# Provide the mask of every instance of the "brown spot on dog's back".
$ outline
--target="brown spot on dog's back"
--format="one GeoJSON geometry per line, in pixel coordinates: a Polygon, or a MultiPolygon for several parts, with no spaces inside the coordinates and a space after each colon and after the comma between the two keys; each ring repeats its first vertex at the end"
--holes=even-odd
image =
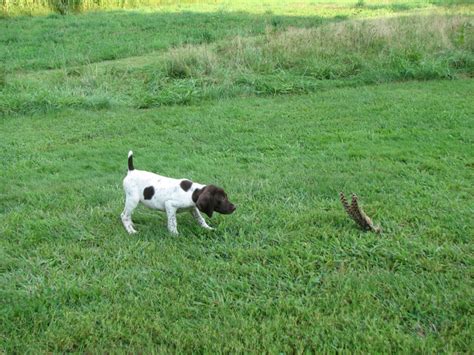
{"type": "Polygon", "coordinates": [[[149,186],[144,189],[143,194],[145,200],[151,200],[154,195],[155,191],[153,186],[149,186]]]}
{"type": "Polygon", "coordinates": [[[180,186],[184,191],[188,191],[191,187],[193,183],[191,181],[187,180],[183,180],[182,182],[181,180],[180,186]]]}

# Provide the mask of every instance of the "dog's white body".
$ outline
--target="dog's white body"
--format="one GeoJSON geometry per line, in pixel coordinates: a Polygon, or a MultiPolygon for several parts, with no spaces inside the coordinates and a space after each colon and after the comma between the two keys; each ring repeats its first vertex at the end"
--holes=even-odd
{"type": "Polygon", "coordinates": [[[214,229],[206,223],[200,212],[200,209],[211,217],[214,210],[221,213],[231,213],[235,210],[235,206],[228,201],[224,191],[212,185],[204,185],[196,183],[186,179],[176,179],[141,170],[135,170],[133,166],[133,152],[130,150],[128,158],[129,169],[127,175],[123,181],[123,185],[125,193],[125,207],[121,215],[122,222],[127,232],[131,234],[136,233],[131,217],[134,210],[140,202],[150,208],[165,211],[167,215],[169,232],[175,235],[178,235],[176,217],[176,213],[183,211],[190,211],[198,223],[203,227],[210,230],[214,229]],[[220,199],[219,193],[225,197],[224,205],[221,198],[217,203],[212,199],[216,196],[220,199]],[[214,209],[214,205],[225,206],[214,209]]]}
{"type": "Polygon", "coordinates": [[[177,179],[166,177],[150,172],[139,170],[131,170],[123,180],[123,184],[127,199],[130,198],[134,200],[138,199],[139,202],[150,208],[166,211],[166,204],[170,203],[178,209],[189,209],[196,206],[192,199],[192,194],[194,190],[203,188],[204,185],[193,183],[187,191],[183,190],[180,185],[183,181],[190,181],[186,179],[177,179]],[[150,199],[146,199],[143,193],[144,189],[151,186],[154,188],[154,194],[150,199]]]}

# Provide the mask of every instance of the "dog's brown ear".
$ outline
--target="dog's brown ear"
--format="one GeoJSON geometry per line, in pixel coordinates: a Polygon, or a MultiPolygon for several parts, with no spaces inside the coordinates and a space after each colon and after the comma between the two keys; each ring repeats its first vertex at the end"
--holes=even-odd
{"type": "Polygon", "coordinates": [[[212,217],[214,210],[214,200],[213,196],[209,190],[211,190],[207,188],[204,188],[201,193],[200,193],[196,203],[197,208],[202,212],[207,214],[210,217],[212,217]]]}

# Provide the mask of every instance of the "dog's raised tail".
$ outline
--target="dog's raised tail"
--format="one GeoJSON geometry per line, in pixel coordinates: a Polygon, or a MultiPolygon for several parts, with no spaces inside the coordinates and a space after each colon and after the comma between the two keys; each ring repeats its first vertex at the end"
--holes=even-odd
{"type": "Polygon", "coordinates": [[[129,171],[133,171],[134,170],[133,159],[133,151],[130,150],[128,154],[128,169],[129,171]]]}

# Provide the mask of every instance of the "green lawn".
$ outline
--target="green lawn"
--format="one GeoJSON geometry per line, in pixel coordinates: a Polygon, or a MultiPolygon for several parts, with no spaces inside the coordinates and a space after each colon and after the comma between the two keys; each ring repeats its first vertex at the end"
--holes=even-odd
{"type": "Polygon", "coordinates": [[[474,88],[472,80],[400,84],[332,90],[317,95],[227,100],[210,104],[139,111],[72,111],[3,120],[0,138],[3,164],[0,183],[2,199],[1,244],[2,347],[6,352],[126,349],[133,351],[152,349],[183,351],[285,351],[350,349],[364,351],[468,351],[472,344],[472,223],[473,105],[468,96],[474,88]],[[235,214],[211,219],[215,232],[202,231],[187,214],[178,216],[179,238],[167,234],[164,214],[140,208],[134,216],[140,234],[127,236],[119,220],[123,202],[121,182],[125,172],[127,149],[135,149],[135,167],[223,186],[239,207],[235,214]],[[385,228],[382,236],[358,231],[344,213],[337,196],[339,191],[358,193],[367,212],[385,228]]]}
{"type": "Polygon", "coordinates": [[[0,307],[0,353],[95,352],[295,353],[348,351],[366,353],[470,353],[473,347],[474,164],[474,65],[473,6],[461,1],[299,1],[239,2],[221,1],[103,12],[30,17],[13,14],[50,10],[43,8],[14,8],[0,20],[0,307]],[[128,236],[119,220],[124,201],[122,187],[129,149],[134,151],[135,168],[222,186],[238,208],[231,216],[216,215],[208,221],[216,231],[202,230],[188,214],[178,215],[179,238],[167,233],[165,214],[139,207],[133,217],[139,234],[128,236]],[[337,195],[356,192],[366,213],[385,230],[381,235],[360,231],[346,215],[337,195]]]}

